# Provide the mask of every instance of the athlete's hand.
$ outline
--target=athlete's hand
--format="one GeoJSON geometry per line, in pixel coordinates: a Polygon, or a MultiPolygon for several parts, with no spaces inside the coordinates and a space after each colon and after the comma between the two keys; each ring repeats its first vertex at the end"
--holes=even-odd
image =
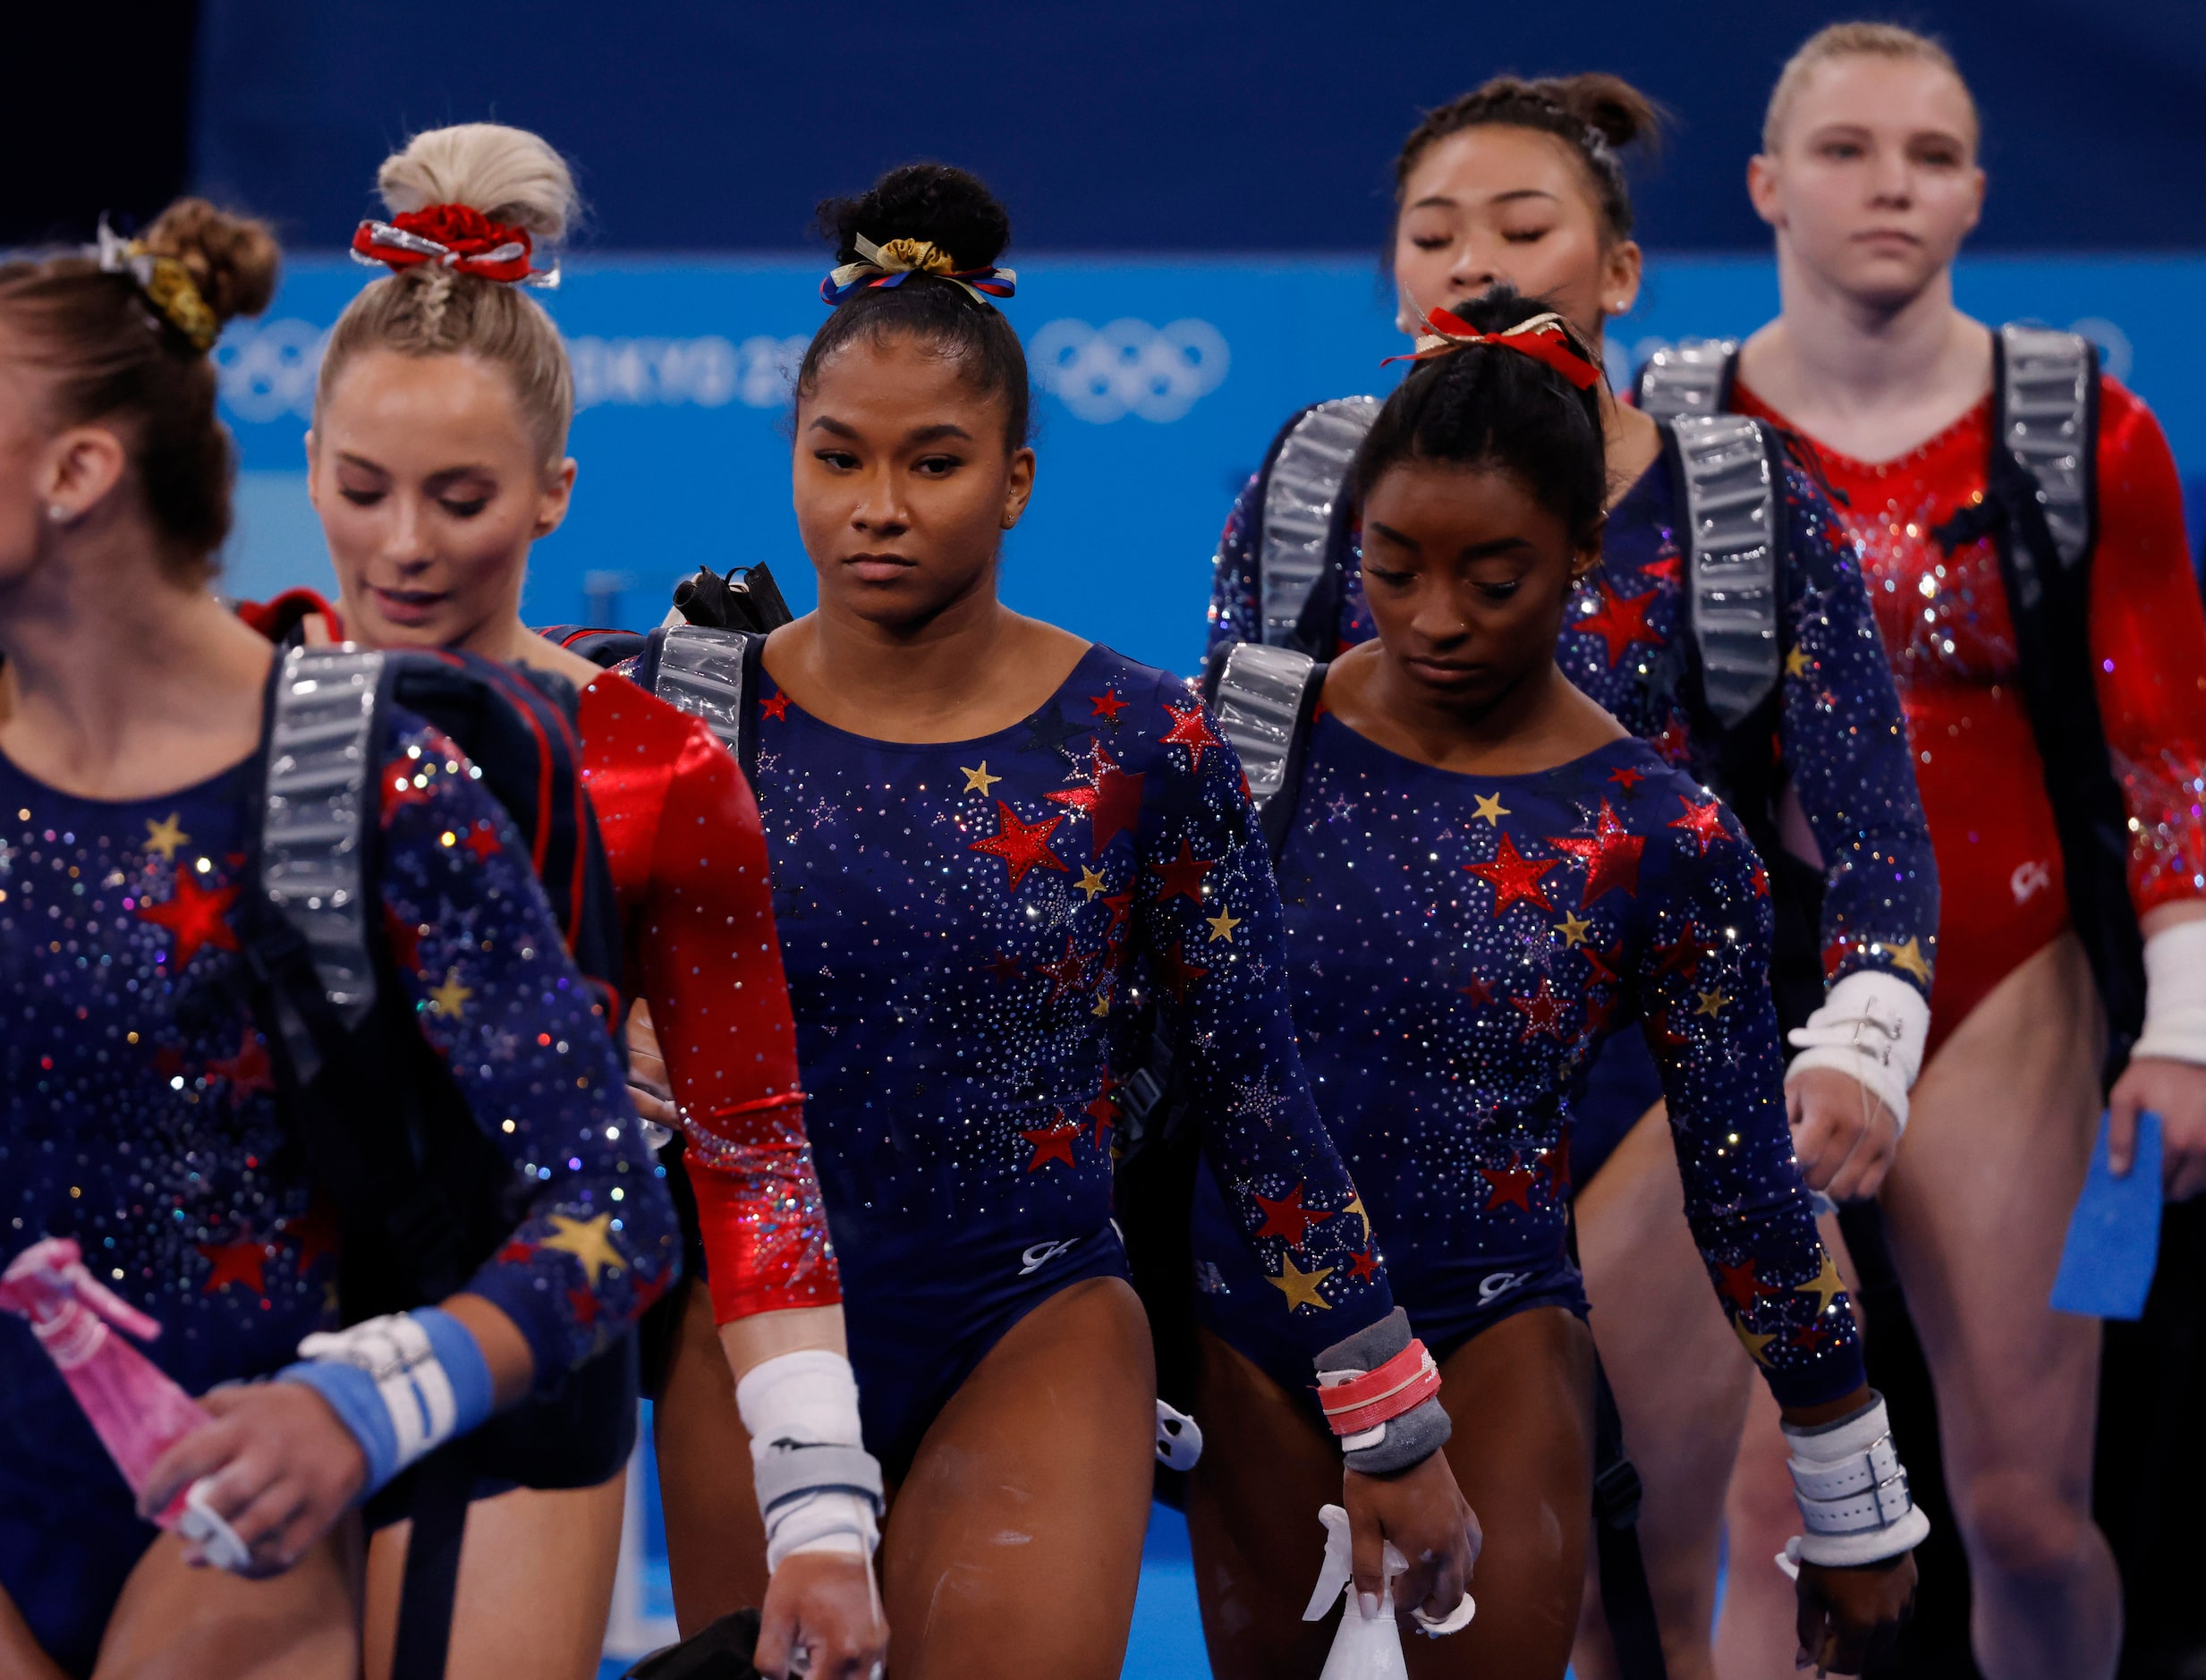
{"type": "Polygon", "coordinates": [[[1803,1561],[1798,1568],[1796,1626],[1803,1667],[1813,1665],[1817,1674],[1862,1675],[1868,1664],[1888,1653],[1913,1613],[1917,1581],[1917,1567],[1911,1552],[1872,1565],[1833,1568],[1803,1561]]]}
{"type": "Polygon", "coordinates": [[[1443,1453],[1436,1451],[1415,1467],[1381,1478],[1345,1470],[1344,1505],[1350,1520],[1352,1565],[1359,1603],[1375,1608],[1384,1582],[1383,1546],[1389,1540],[1408,1564],[1395,1583],[1395,1608],[1402,1613],[1421,1608],[1430,1619],[1442,1620],[1458,1608],[1483,1541],[1477,1518],[1463,1495],[1443,1453]]]}
{"type": "Polygon", "coordinates": [[[646,1003],[639,997],[632,1005],[628,1019],[629,1085],[632,1100],[641,1117],[675,1131],[681,1128],[674,1101],[669,1075],[646,1003]]]}
{"type": "MultiPolygon", "coordinates": [[[[276,1574],[293,1565],[345,1511],[366,1480],[367,1464],[358,1442],[316,1389],[298,1382],[274,1381],[215,1388],[199,1401],[216,1421],[174,1445],[154,1465],[137,1509],[148,1521],[202,1477],[209,1477],[206,1504],[227,1523],[250,1552],[250,1565],[239,1573],[256,1577],[276,1574]]],[[[198,1566],[207,1561],[198,1545],[187,1545],[186,1560],[198,1566]]]]}
{"type": "Polygon", "coordinates": [[[2167,1057],[2134,1058],[2109,1096],[2109,1166],[2117,1176],[2127,1174],[2134,1161],[2138,1116],[2146,1110],[2159,1116],[2163,1142],[2163,1179],[2167,1199],[2180,1201],[2206,1191],[2206,1067],[2167,1057]]]}
{"type": "Polygon", "coordinates": [[[792,1656],[801,1649],[809,1652],[809,1661],[800,1671],[807,1680],[875,1680],[885,1661],[888,1631],[873,1583],[870,1564],[852,1556],[834,1553],[798,1553],[787,1557],[771,1576],[761,1613],[760,1631],[753,1660],[756,1669],[770,1680],[785,1680],[792,1656]]]}
{"type": "Polygon", "coordinates": [[[1786,1111],[1793,1128],[1795,1155],[1807,1184],[1840,1202],[1874,1196],[1892,1163],[1899,1141],[1899,1126],[1891,1111],[1860,1082],[1831,1068],[1802,1069],[1786,1082],[1786,1111]]]}

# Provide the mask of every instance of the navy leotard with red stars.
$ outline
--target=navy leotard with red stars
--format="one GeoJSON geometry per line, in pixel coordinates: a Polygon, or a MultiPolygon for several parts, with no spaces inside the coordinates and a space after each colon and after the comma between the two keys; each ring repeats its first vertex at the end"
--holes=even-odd
{"type": "MultiPolygon", "coordinates": [[[[1777,1022],[1765,978],[1771,919],[1767,877],[1731,813],[1642,742],[1627,738],[1541,775],[1459,775],[1403,759],[1320,714],[1280,871],[1302,1056],[1329,1129],[1363,1194],[1397,1298],[1440,1357],[1500,1316],[1536,1304],[1582,1305],[1565,1250],[1565,1093],[1603,1039],[1638,1020],[1659,1068],[1694,1236],[1735,1329],[1783,1404],[1812,1404],[1849,1394],[1863,1381],[1856,1328],[1817,1232],[1784,1124],[1777,1022]]],[[[1201,1309],[1211,1326],[1295,1393],[1309,1386],[1274,1334],[1267,1290],[1230,1238],[1215,1192],[1198,1193],[1196,1238],[1201,1309]]]]}
{"type": "MultiPolygon", "coordinates": [[[[278,1114],[267,1052],[247,1012],[216,986],[239,948],[233,912],[247,836],[243,767],[159,799],[108,802],[56,793],[0,759],[0,1264],[45,1235],[73,1236],[98,1277],[165,1327],[147,1352],[190,1392],[288,1364],[302,1336],[335,1326],[335,1225],[278,1114]]],[[[519,1326],[548,1386],[666,1289],[679,1252],[674,1209],[637,1129],[599,1005],[567,958],[523,845],[449,742],[403,718],[382,777],[383,833],[377,887],[393,955],[427,1038],[448,1065],[479,1123],[539,1184],[512,1239],[470,1283],[519,1326]]],[[[26,1324],[0,1313],[0,1583],[64,1670],[88,1673],[116,1593],[155,1532],[135,1519],[128,1489],[26,1324]]]]}
{"type": "Polygon", "coordinates": [[[1310,1356],[1392,1310],[1387,1284],[1353,1214],[1354,1189],[1323,1131],[1294,1048],[1277,891],[1235,760],[1184,683],[1095,645],[1042,708],[1010,730],[958,744],[895,744],[829,727],[766,683],[756,787],[773,869],[776,907],[809,1099],[808,1123],[837,1252],[868,1445],[896,1471],[943,1403],[1017,1318],[1073,1281],[1125,1271],[1110,1220],[1116,1097],[1107,1061],[1114,1029],[1131,1018],[1137,975],[1161,996],[1210,1164],[1230,1190],[1278,1335],[1310,1356]],[[1298,1245],[1276,1235],[1279,1207],[1330,1214],[1298,1245]]]}

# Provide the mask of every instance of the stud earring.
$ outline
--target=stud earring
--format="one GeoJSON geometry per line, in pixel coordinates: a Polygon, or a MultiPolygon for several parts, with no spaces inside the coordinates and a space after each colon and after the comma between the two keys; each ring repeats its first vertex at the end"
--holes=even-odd
{"type": "Polygon", "coordinates": [[[71,516],[71,510],[60,504],[49,505],[47,511],[49,521],[57,524],[65,523],[71,516]]]}

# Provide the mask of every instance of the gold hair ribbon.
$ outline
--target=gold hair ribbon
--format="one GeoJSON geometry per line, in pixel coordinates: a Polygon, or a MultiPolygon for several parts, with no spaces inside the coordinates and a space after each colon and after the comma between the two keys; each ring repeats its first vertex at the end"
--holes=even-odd
{"type": "Polygon", "coordinates": [[[836,305],[863,288],[900,285],[912,274],[927,274],[946,279],[965,290],[977,301],[988,306],[989,296],[1010,297],[1015,293],[1015,271],[989,266],[962,271],[955,269],[953,257],[930,241],[899,237],[878,246],[861,233],[853,235],[859,259],[836,267],[822,282],[822,301],[836,305]]]}
{"type": "Polygon", "coordinates": [[[125,241],[115,234],[103,215],[92,252],[102,273],[129,274],[153,309],[201,353],[210,350],[220,335],[220,322],[204,298],[185,264],[179,258],[151,252],[141,241],[125,241]]]}

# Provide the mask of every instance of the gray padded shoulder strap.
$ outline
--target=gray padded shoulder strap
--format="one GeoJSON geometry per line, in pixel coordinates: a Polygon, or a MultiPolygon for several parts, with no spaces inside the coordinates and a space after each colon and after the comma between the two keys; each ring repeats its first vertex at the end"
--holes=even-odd
{"type": "Polygon", "coordinates": [[[1275,451],[1265,485],[1258,551],[1262,641],[1277,647],[1293,636],[1303,607],[1325,564],[1334,514],[1353,457],[1383,404],[1378,397],[1359,395],[1319,403],[1301,415],[1275,451]]]}
{"type": "Polygon", "coordinates": [[[2083,560],[2091,542],[2090,411],[2096,373],[2096,355],[2089,341],[2074,333],[2009,323],[1999,329],[1997,341],[2003,365],[2001,409],[1996,419],[1996,447],[2005,447],[2032,477],[2063,569],[2073,568],[2083,560]]]}
{"type": "Polygon", "coordinates": [[[1761,428],[1752,420],[1734,414],[1683,417],[1671,422],[1678,450],[1689,549],[1688,568],[1691,617],[1707,700],[1718,721],[1727,729],[1744,720],[1777,685],[1780,664],[1778,585],[1779,489],[1761,428]]]}
{"type": "Polygon", "coordinates": [[[655,686],[657,696],[703,720],[731,753],[740,755],[739,741],[745,701],[745,653],[750,636],[747,632],[684,624],[667,629],[663,637],[655,686]]]}
{"type": "Polygon", "coordinates": [[[374,713],[385,658],[378,653],[346,646],[286,651],[276,683],[269,728],[260,839],[261,890],[305,941],[329,1001],[347,1027],[358,1027],[375,1005],[377,986],[365,917],[363,824],[373,820],[374,713]]]}
{"type": "Polygon", "coordinates": [[[1643,412],[1660,420],[1713,415],[1721,412],[1727,369],[1740,345],[1733,339],[1690,339],[1655,352],[1640,373],[1635,401],[1643,412]]]}
{"type": "Polygon", "coordinates": [[[1241,761],[1253,804],[1260,812],[1284,785],[1304,692],[1316,662],[1304,653],[1254,643],[1235,645],[1219,675],[1215,701],[1216,720],[1241,761]]]}

